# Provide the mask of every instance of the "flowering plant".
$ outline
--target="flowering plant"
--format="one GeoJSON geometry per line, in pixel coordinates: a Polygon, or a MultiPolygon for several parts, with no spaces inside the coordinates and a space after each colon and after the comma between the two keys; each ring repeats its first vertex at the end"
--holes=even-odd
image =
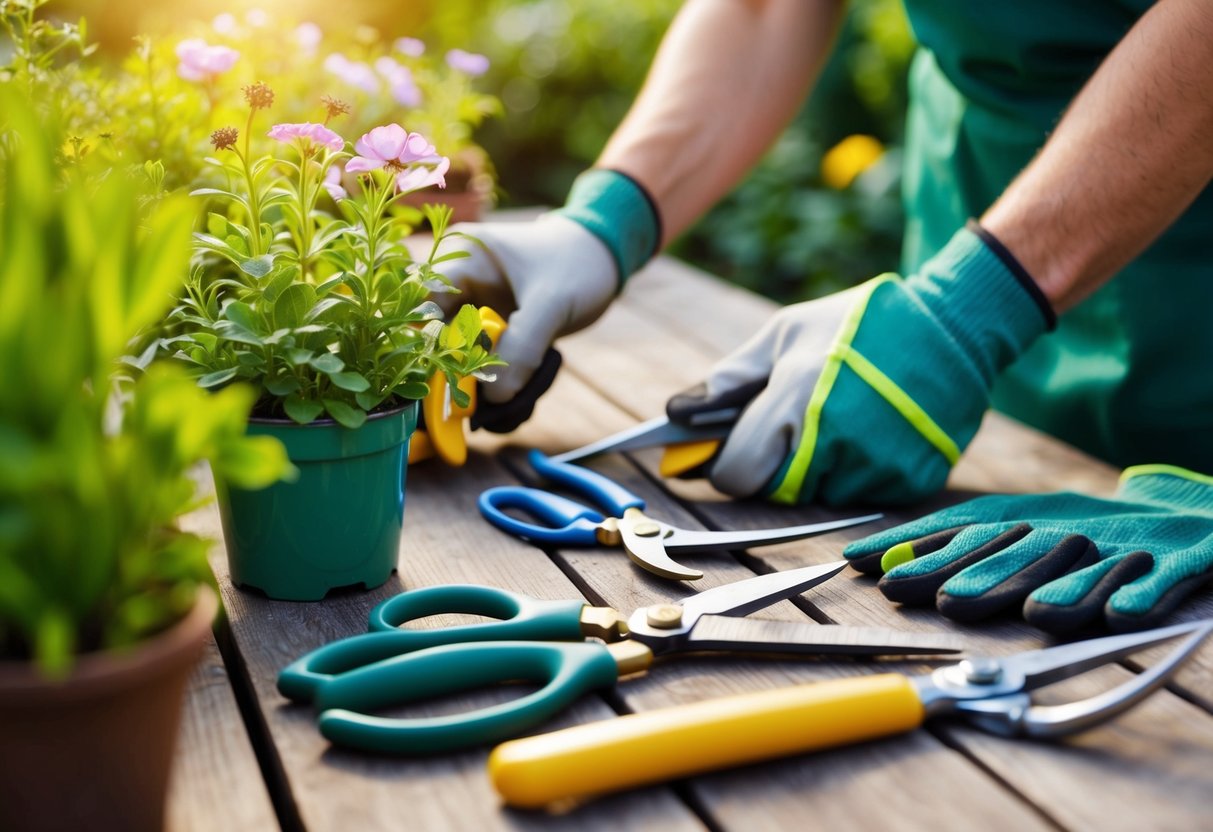
{"type": "Polygon", "coordinates": [[[221,208],[208,214],[205,232],[196,234],[196,254],[183,301],[169,318],[170,336],[161,341],[190,366],[203,387],[219,387],[238,379],[251,383],[260,392],[254,415],[310,423],[325,414],[350,429],[361,426],[369,413],[425,396],[432,373],[444,373],[457,404],[467,397],[456,388],[459,378],[471,375],[491,379],[484,371],[498,362],[486,348],[477,311],[466,305],[448,326],[429,294],[450,290],[433,266],[460,254],[436,255],[441,241],[449,235],[450,209],[425,207],[435,237],[425,259],[414,259],[404,241],[410,229],[393,209],[397,196],[433,185],[444,187],[449,161],[423,136],[393,123],[372,129],[355,143],[353,155],[329,123],[348,109],[342,102],[327,98],[324,122],[279,123],[267,135],[286,149],[285,155],[252,156],[250,139],[258,112],[272,106],[274,94],[264,83],[244,88],[249,110],[243,136],[235,126],[218,129],[211,138],[221,157],[208,160],[232,185],[195,190],[221,208]],[[340,163],[359,185],[353,194],[344,192],[340,163]]]}

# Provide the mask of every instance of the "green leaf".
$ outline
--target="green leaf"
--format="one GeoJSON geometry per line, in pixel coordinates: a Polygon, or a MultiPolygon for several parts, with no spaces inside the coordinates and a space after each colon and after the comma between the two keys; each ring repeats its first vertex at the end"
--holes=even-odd
{"type": "Polygon", "coordinates": [[[198,379],[198,385],[204,388],[209,388],[218,386],[235,378],[238,373],[239,367],[231,367],[205,374],[198,379]]]}
{"type": "Polygon", "coordinates": [[[316,291],[311,285],[304,283],[293,283],[285,288],[274,303],[274,318],[276,325],[284,327],[295,327],[303,324],[309,312],[316,300],[316,291]]]}
{"type": "Polygon", "coordinates": [[[429,392],[429,385],[423,382],[409,381],[396,386],[393,392],[398,396],[405,399],[414,400],[419,400],[424,398],[429,392]]]}
{"type": "Polygon", "coordinates": [[[356,393],[365,391],[370,388],[370,384],[368,380],[360,374],[355,372],[334,372],[329,376],[335,386],[356,393]]]}
{"type": "Polygon", "coordinates": [[[472,304],[466,304],[461,307],[452,324],[458,331],[462,340],[461,346],[474,344],[481,330],[481,318],[478,310],[472,304]]]}
{"type": "Polygon", "coordinates": [[[276,270],[275,274],[265,283],[262,289],[262,295],[267,302],[276,302],[282,292],[294,282],[299,270],[293,266],[288,266],[276,270]]]}
{"type": "Polygon", "coordinates": [[[263,381],[263,385],[266,391],[272,395],[281,398],[297,392],[300,388],[300,384],[297,378],[293,376],[281,376],[283,377],[268,378],[263,381]]]}
{"type": "Polygon", "coordinates": [[[75,646],[75,628],[69,614],[59,606],[51,606],[43,611],[38,619],[35,637],[35,656],[40,669],[52,678],[60,678],[66,675],[70,668],[75,646]]]}
{"type": "MultiPolygon", "coordinates": [[[[246,258],[250,254],[247,242],[244,237],[239,234],[230,234],[224,238],[224,242],[233,250],[246,258]]],[[[244,230],[234,224],[230,224],[232,228],[237,229],[244,230]]]]}
{"type": "Polygon", "coordinates": [[[342,371],[345,365],[341,358],[332,353],[326,352],[311,359],[310,363],[316,370],[329,374],[338,373],[342,371]]]}
{"type": "Polygon", "coordinates": [[[386,397],[372,392],[358,392],[354,397],[356,402],[363,410],[370,411],[381,404],[386,397]]]}
{"type": "Polygon", "coordinates": [[[470,396],[456,385],[447,383],[449,388],[452,402],[459,407],[467,407],[470,403],[470,396]]]}
{"type": "Polygon", "coordinates": [[[303,348],[292,348],[287,351],[287,357],[291,364],[296,365],[308,364],[311,360],[313,356],[313,351],[303,348]]]}
{"type": "Polygon", "coordinates": [[[325,410],[339,423],[345,427],[352,429],[360,428],[365,423],[367,415],[364,411],[337,400],[325,398],[323,402],[325,410]]]}
{"type": "Polygon", "coordinates": [[[290,462],[284,447],[278,440],[268,436],[255,436],[222,443],[211,461],[214,468],[225,480],[245,489],[260,489],[282,480],[296,480],[299,472],[290,462]]]}
{"type": "Polygon", "coordinates": [[[207,216],[207,229],[210,234],[219,239],[226,238],[228,231],[228,222],[226,217],[214,212],[209,212],[207,216]]]}
{"type": "Polygon", "coordinates": [[[273,260],[274,256],[270,254],[266,254],[243,261],[239,265],[240,269],[251,276],[258,278],[262,278],[269,274],[273,267],[273,260]]]}
{"type": "Polygon", "coordinates": [[[300,424],[309,424],[321,415],[324,409],[322,404],[313,400],[304,399],[297,394],[291,394],[283,402],[284,410],[293,421],[300,424]]]}
{"type": "Polygon", "coordinates": [[[226,319],[248,331],[259,335],[263,330],[257,313],[246,303],[239,301],[232,301],[225,306],[223,313],[226,319]]]}

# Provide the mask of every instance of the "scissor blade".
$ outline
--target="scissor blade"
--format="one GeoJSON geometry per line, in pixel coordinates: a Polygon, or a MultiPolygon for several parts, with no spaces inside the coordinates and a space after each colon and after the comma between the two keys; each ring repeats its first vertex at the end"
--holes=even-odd
{"type": "Polygon", "coordinates": [[[1017,654],[999,659],[1005,673],[1024,677],[1024,690],[1039,688],[1121,659],[1140,651],[1177,637],[1213,627],[1213,618],[1134,633],[1097,638],[1065,645],[1017,654]]]}
{"type": "Polygon", "coordinates": [[[666,417],[658,417],[579,448],[551,457],[556,462],[572,462],[606,452],[616,452],[679,443],[721,438],[728,435],[732,422],[695,426],[691,426],[672,422],[666,417]]]}
{"type": "Polygon", "coordinates": [[[687,530],[669,526],[670,532],[662,541],[666,551],[688,553],[777,544],[874,521],[883,518],[881,513],[811,524],[770,529],[726,531],[687,530]]]}
{"type": "Polygon", "coordinates": [[[707,615],[700,619],[679,649],[683,651],[765,652],[772,653],[865,655],[915,655],[956,653],[963,649],[961,640],[956,635],[945,633],[921,633],[873,627],[857,627],[800,622],[779,621],[707,615]]]}
{"type": "Polygon", "coordinates": [[[829,579],[846,567],[845,560],[762,575],[711,589],[689,597],[680,602],[683,609],[682,623],[689,628],[703,615],[722,615],[743,616],[800,593],[829,579]]]}

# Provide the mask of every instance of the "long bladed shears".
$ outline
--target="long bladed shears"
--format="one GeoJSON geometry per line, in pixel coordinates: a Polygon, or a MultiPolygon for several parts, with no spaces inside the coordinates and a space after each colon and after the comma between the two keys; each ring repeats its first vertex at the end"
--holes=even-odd
{"type": "Polygon", "coordinates": [[[751,620],[739,617],[798,594],[838,574],[846,565],[839,562],[758,576],[693,595],[676,604],[660,604],[639,609],[626,618],[612,608],[591,606],[575,601],[542,601],[494,588],[478,586],[440,586],[408,591],[377,606],[371,615],[372,632],[329,644],[299,659],[279,674],[278,689],[294,701],[313,701],[320,710],[319,731],[335,744],[383,752],[421,754],[453,750],[507,739],[542,724],[588,692],[612,686],[618,678],[649,669],[655,657],[690,652],[889,656],[955,653],[961,648],[955,636],[791,621],[751,620]],[[483,688],[513,681],[536,683],[541,689],[520,698],[472,712],[429,718],[400,719],[375,715],[376,710],[483,688]],[[443,613],[485,614],[499,621],[427,630],[401,628],[408,621],[443,613]]]}

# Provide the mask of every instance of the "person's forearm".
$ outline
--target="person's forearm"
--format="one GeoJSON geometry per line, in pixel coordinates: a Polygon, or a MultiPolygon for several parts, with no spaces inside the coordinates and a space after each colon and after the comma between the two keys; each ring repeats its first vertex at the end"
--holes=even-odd
{"type": "Polygon", "coordinates": [[[693,221],[732,188],[771,144],[800,107],[829,51],[841,16],[842,0],[688,0],[667,33],[637,101],[600,156],[596,166],[620,170],[640,182],[656,200],[661,213],[665,244],[687,228],[693,221]]]}
{"type": "MultiPolygon", "coordinates": [[[[1182,213],[1213,177],[1213,5],[1205,0],[1163,0],[1137,22],[1076,98],[1043,150],[984,215],[980,222],[1008,248],[1034,278],[1059,313],[1077,304],[1141,252],[1182,213]]],[[[1160,291],[1165,291],[1165,276],[1160,275],[1160,291]]]]}

